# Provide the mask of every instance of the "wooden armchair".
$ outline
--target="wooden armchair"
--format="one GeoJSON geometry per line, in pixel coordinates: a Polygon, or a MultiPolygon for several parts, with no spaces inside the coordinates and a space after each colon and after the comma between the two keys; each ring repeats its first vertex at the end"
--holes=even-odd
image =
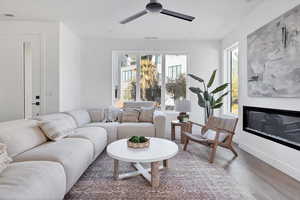
{"type": "Polygon", "coordinates": [[[234,149],[232,145],[233,135],[234,137],[236,126],[237,126],[238,118],[226,118],[214,117],[210,117],[206,125],[202,125],[194,122],[188,122],[186,125],[184,134],[185,136],[185,142],[183,150],[186,151],[188,144],[190,140],[207,146],[211,148],[211,151],[209,157],[209,163],[213,163],[217,148],[219,146],[226,148],[232,151],[237,158],[238,154],[234,149]],[[201,134],[192,134],[192,129],[193,125],[200,126],[201,128],[201,134]]]}

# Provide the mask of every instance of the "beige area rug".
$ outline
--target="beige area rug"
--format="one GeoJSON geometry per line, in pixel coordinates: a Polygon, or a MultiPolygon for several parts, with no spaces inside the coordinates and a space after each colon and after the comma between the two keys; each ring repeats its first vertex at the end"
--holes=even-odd
{"type": "MultiPolygon", "coordinates": [[[[241,188],[235,180],[227,174],[224,169],[216,165],[208,163],[206,159],[201,158],[198,153],[200,149],[195,145],[190,144],[189,151],[185,152],[181,150],[174,158],[170,160],[170,168],[161,171],[161,180],[160,185],[157,189],[152,188],[148,182],[141,176],[134,177],[124,180],[113,180],[113,160],[104,152],[88,169],[65,197],[66,200],[70,200],[107,199],[111,200],[118,199],[153,199],[157,200],[162,199],[171,199],[190,200],[194,199],[205,200],[254,200],[253,196],[243,188],[241,188]]],[[[133,167],[128,163],[120,162],[120,173],[132,171],[133,167]]]]}

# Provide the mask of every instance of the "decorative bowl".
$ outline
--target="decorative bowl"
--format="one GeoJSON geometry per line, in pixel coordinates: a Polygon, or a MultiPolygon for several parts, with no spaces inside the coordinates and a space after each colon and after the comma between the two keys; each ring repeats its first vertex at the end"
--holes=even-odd
{"type": "Polygon", "coordinates": [[[127,145],[129,148],[133,148],[137,149],[142,148],[148,148],[150,144],[150,139],[146,138],[142,136],[134,136],[130,138],[127,141],[127,145]]]}

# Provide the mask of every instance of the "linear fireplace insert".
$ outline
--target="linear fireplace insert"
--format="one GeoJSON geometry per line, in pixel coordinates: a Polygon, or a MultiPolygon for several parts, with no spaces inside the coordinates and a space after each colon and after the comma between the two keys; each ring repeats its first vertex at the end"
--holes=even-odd
{"type": "Polygon", "coordinates": [[[243,130],[256,135],[270,140],[287,146],[295,149],[300,150],[300,112],[298,111],[280,110],[276,109],[260,108],[256,107],[244,106],[243,109],[243,130]]]}

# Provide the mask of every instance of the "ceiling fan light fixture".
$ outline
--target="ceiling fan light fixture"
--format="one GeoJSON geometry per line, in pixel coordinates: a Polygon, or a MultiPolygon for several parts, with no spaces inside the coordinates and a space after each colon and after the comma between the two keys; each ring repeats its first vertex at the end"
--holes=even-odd
{"type": "Polygon", "coordinates": [[[149,13],[152,14],[159,14],[168,15],[168,16],[177,18],[183,20],[191,22],[195,19],[195,17],[187,15],[177,12],[168,10],[163,8],[162,4],[158,2],[155,0],[150,0],[150,3],[147,4],[145,9],[119,22],[122,24],[126,24],[143,16],[149,13]]]}
{"type": "Polygon", "coordinates": [[[146,10],[150,12],[151,13],[159,13],[161,12],[163,8],[162,4],[161,4],[157,2],[152,2],[146,5],[146,10]]]}

